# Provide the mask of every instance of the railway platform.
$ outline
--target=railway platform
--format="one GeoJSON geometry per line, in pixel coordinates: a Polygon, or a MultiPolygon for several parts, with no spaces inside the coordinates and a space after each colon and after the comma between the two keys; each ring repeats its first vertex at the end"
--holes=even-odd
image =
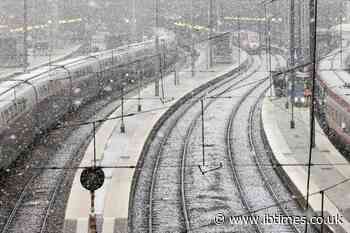
{"type": "MultiPolygon", "coordinates": [[[[215,78],[230,72],[238,67],[237,63],[229,65],[218,65],[206,70],[206,62],[205,47],[203,47],[196,63],[196,73],[194,77],[191,77],[190,68],[186,67],[179,72],[179,84],[174,86],[174,74],[170,74],[164,78],[164,85],[166,93],[165,103],[154,97],[154,84],[151,84],[143,89],[141,93],[142,103],[142,112],[132,117],[125,119],[126,133],[120,133],[121,119],[108,121],[101,125],[96,134],[96,148],[99,165],[117,166],[136,166],[144,144],[153,127],[163,114],[179,99],[201,85],[215,78]]],[[[96,192],[95,206],[97,221],[98,232],[109,233],[121,233],[127,232],[127,224],[130,190],[135,169],[109,169],[103,169],[106,175],[106,179],[103,187],[96,192]]],[[[64,228],[63,233],[84,233],[88,232],[88,218],[90,210],[90,193],[82,188],[80,182],[80,177],[81,171],[78,170],[74,179],[66,210],[64,228]]],[[[133,113],[137,111],[138,100],[127,97],[124,107],[124,114],[133,113]]],[[[81,166],[91,166],[93,155],[93,142],[91,142],[86,151],[81,166]]],[[[248,61],[248,55],[242,51],[241,63],[244,64],[248,61]]],[[[110,117],[121,115],[120,107],[110,117]]]]}
{"type": "MultiPolygon", "coordinates": [[[[287,184],[296,196],[306,196],[307,178],[308,151],[309,145],[309,108],[294,108],[295,129],[290,129],[290,109],[285,108],[286,98],[274,98],[266,97],[263,102],[262,109],[262,121],[267,141],[273,154],[273,161],[283,166],[276,166],[277,171],[284,176],[287,184]]],[[[330,142],[316,120],[316,133],[315,142],[316,146],[312,155],[312,163],[316,165],[311,166],[310,195],[309,204],[317,215],[321,216],[321,190],[326,190],[324,204],[325,216],[340,216],[344,224],[334,225],[330,225],[330,228],[336,232],[350,232],[350,196],[347,191],[350,189],[350,182],[339,183],[346,180],[350,177],[350,172],[347,160],[342,156],[330,142]],[[340,185],[332,187],[335,183],[340,185]]]]}

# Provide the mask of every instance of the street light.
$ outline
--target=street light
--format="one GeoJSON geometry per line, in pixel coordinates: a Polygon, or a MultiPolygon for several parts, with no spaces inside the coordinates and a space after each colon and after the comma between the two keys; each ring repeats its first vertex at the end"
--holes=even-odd
{"type": "MultiPolygon", "coordinates": [[[[125,133],[125,129],[124,116],[124,86],[126,85],[125,82],[122,82],[121,87],[121,122],[120,131],[121,133],[125,133]]],[[[130,75],[127,73],[125,74],[126,78],[130,75]]]]}
{"type": "Polygon", "coordinates": [[[141,100],[141,91],[142,85],[143,71],[141,75],[139,71],[137,72],[138,80],[138,109],[137,107],[138,112],[141,112],[142,111],[141,100]]]}

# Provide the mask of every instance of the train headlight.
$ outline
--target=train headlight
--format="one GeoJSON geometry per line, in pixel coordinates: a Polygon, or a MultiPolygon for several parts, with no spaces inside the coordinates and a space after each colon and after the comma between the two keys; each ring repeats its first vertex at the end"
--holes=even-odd
{"type": "Polygon", "coordinates": [[[304,103],[305,103],[305,97],[301,97],[301,102],[304,103]]]}
{"type": "Polygon", "coordinates": [[[294,102],[298,102],[298,97],[294,97],[294,102]]]}

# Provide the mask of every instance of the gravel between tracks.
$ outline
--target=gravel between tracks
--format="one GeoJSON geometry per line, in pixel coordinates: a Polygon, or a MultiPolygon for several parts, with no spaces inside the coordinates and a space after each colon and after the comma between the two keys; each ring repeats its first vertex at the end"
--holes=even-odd
{"type": "MultiPolygon", "coordinates": [[[[218,225],[214,224],[213,218],[219,213],[228,216],[247,214],[247,206],[243,203],[232,174],[232,164],[254,164],[254,155],[250,144],[248,132],[248,124],[252,124],[251,132],[254,139],[254,146],[262,163],[270,163],[269,156],[265,151],[261,134],[260,115],[260,103],[258,102],[268,85],[266,80],[260,85],[256,85],[268,74],[263,71],[264,65],[261,65],[262,69],[251,76],[246,75],[237,86],[224,94],[227,98],[206,99],[204,119],[205,143],[205,167],[198,168],[203,162],[200,113],[200,103],[197,96],[187,102],[171,115],[159,129],[154,141],[149,146],[136,188],[133,206],[134,217],[130,220],[133,227],[131,232],[183,232],[187,231],[196,232],[228,232],[237,231],[252,232],[257,230],[251,224],[233,225],[228,224],[218,225]],[[232,126],[233,136],[231,143],[234,150],[233,158],[228,157],[225,148],[225,138],[224,133],[227,125],[223,124],[231,117],[229,109],[237,108],[232,126]],[[248,120],[252,110],[253,116],[251,122],[248,120]],[[202,175],[203,170],[209,171],[202,175]],[[252,86],[257,86],[253,91],[252,86]]],[[[263,208],[276,203],[267,189],[257,167],[235,166],[244,195],[250,209],[263,208]]],[[[280,200],[289,199],[292,195],[284,186],[279,178],[271,167],[266,167],[264,172],[277,196],[280,200]]],[[[298,231],[291,225],[273,224],[259,227],[262,232],[293,232],[298,231]]],[[[296,214],[301,215],[302,213],[297,203],[291,203],[284,206],[288,211],[288,215],[296,214]]],[[[282,213],[279,207],[274,207],[258,213],[257,215],[282,213]]],[[[212,96],[224,89],[228,85],[227,83],[210,95],[212,96]]],[[[278,63],[279,57],[274,64],[278,63]]],[[[254,60],[259,60],[256,56],[254,60]]]]}

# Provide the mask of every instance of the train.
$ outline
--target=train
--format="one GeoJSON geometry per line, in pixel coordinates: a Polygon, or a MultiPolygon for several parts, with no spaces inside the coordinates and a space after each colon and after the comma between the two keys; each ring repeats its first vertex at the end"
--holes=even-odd
{"type": "MultiPolygon", "coordinates": [[[[120,91],[123,86],[135,80],[134,69],[143,71],[143,77],[153,77],[156,59],[160,59],[160,55],[156,54],[154,39],[147,41],[136,43],[110,50],[70,59],[39,68],[29,73],[18,74],[14,77],[0,81],[0,170],[6,169],[22,154],[28,152],[35,138],[57,124],[66,113],[77,110],[83,105],[96,98],[107,96],[116,91],[120,91]]],[[[177,41],[175,34],[166,30],[158,32],[159,33],[162,58],[164,67],[170,65],[175,62],[177,41]]]]}
{"type": "Polygon", "coordinates": [[[238,46],[242,49],[251,54],[256,54],[260,52],[261,46],[259,39],[259,35],[257,32],[245,30],[240,30],[242,31],[236,31],[233,35],[233,42],[238,48],[238,46]]]}
{"type": "Polygon", "coordinates": [[[341,66],[340,63],[340,50],[335,50],[324,59],[320,63],[318,67],[318,73],[316,81],[316,111],[320,124],[324,130],[331,138],[331,139],[342,152],[350,153],[350,100],[349,96],[350,84],[350,75],[347,71],[339,69],[341,66]],[[334,69],[338,69],[337,71],[332,70],[334,69]]]}

